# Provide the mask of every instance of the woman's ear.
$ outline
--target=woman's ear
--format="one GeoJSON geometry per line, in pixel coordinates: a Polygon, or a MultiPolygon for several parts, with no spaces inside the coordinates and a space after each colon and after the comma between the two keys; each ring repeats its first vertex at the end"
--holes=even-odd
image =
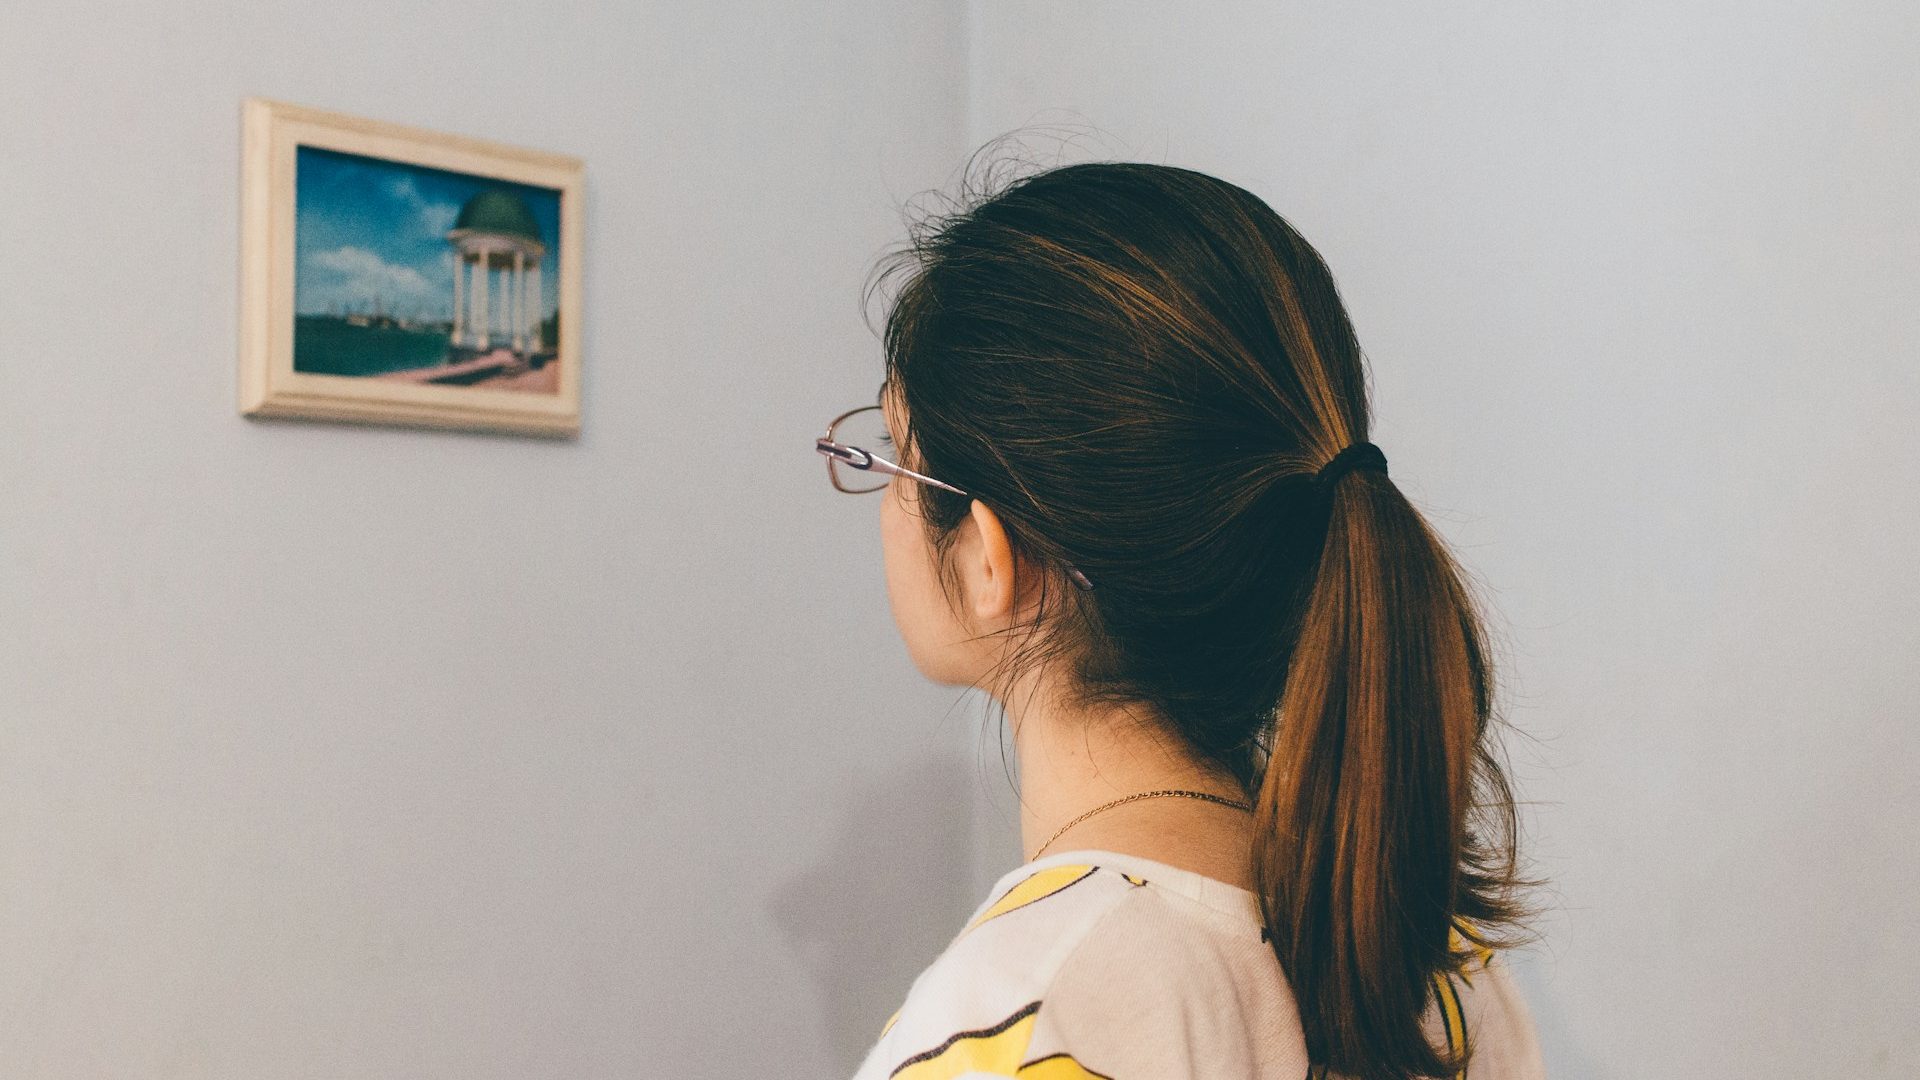
{"type": "Polygon", "coordinates": [[[967,591],[975,618],[991,623],[1005,621],[1013,615],[1016,597],[1014,577],[1015,559],[1007,533],[996,513],[984,503],[976,499],[970,502],[969,517],[979,541],[977,545],[962,545],[962,555],[967,591]]]}

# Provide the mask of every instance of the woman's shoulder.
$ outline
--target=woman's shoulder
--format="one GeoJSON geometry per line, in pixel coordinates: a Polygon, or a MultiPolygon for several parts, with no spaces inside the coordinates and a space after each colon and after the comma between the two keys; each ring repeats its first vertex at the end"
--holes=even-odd
{"type": "MultiPolygon", "coordinates": [[[[1294,1014],[1255,914],[1173,885],[1173,869],[1098,853],[1026,865],[1000,880],[939,957],[914,982],[900,1008],[886,1021],[856,1080],[907,1075],[914,1066],[1010,1076],[1039,1063],[1061,1076],[1101,1075],[1120,1064],[1137,1075],[1185,1076],[1195,1046],[1215,1042],[1245,1043],[1249,1024],[1264,1027],[1294,1014]],[[1165,1059],[1168,1071],[1138,1071],[1157,1057],[1165,1059]]],[[[1222,1068],[1254,1059],[1232,1055],[1217,1058],[1222,1068]]]]}
{"type": "Polygon", "coordinates": [[[888,1034],[904,1021],[927,1017],[942,1025],[955,1014],[985,1019],[1006,1004],[1024,1005],[1037,1000],[1068,957],[1104,919],[1139,886],[1117,870],[1096,863],[1075,861],[1022,870],[999,881],[931,964],[916,978],[899,1010],[888,1019],[882,1034],[888,1034]]]}

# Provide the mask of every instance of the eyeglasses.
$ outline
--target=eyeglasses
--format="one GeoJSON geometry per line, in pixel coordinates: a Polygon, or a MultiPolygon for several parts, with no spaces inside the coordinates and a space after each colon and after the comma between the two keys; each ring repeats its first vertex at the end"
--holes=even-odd
{"type": "MultiPolygon", "coordinates": [[[[902,466],[890,459],[898,454],[881,405],[875,404],[850,410],[831,421],[824,436],[816,439],[816,451],[826,457],[830,481],[836,490],[848,493],[865,493],[883,489],[895,474],[966,497],[964,490],[902,466]]],[[[1093,589],[1093,584],[1077,569],[1067,565],[1068,576],[1082,589],[1093,589]]]]}

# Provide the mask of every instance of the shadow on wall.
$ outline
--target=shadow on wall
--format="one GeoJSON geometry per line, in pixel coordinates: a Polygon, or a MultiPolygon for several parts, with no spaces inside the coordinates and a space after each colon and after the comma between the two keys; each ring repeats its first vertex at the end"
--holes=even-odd
{"type": "Polygon", "coordinates": [[[914,978],[948,945],[982,897],[973,895],[972,766],[959,754],[931,758],[905,771],[850,773],[843,788],[837,825],[820,865],[776,890],[768,912],[814,979],[824,1021],[824,1040],[842,1072],[851,1076],[907,993],[914,978]]]}

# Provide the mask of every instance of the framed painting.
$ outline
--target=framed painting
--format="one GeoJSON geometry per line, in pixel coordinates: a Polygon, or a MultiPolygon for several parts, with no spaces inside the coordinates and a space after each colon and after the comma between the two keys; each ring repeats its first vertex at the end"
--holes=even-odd
{"type": "Polygon", "coordinates": [[[573,437],[579,433],[583,162],[576,158],[255,98],[244,101],[243,120],[240,412],[249,415],[573,437]]]}

